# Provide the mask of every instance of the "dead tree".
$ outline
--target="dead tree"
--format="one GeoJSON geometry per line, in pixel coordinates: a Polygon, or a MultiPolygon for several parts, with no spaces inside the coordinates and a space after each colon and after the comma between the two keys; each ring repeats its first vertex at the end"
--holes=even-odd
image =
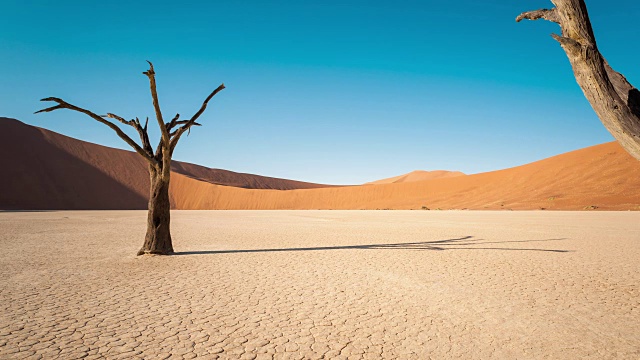
{"type": "Polygon", "coordinates": [[[149,70],[143,73],[149,78],[151,95],[156,117],[161,133],[161,137],[154,153],[147,131],[148,116],[143,127],[138,118],[127,120],[120,116],[110,113],[103,115],[97,115],[90,111],[71,104],[59,98],[51,97],[40,100],[43,101],[51,101],[58,104],[35,113],[48,112],[60,109],[70,109],[85,114],[110,128],[148,162],[148,169],[150,177],[150,190],[148,208],[147,230],[144,243],[138,254],[159,254],[166,255],[174,253],[170,231],[170,207],[169,190],[171,163],[173,152],[181,137],[186,132],[190,132],[191,126],[201,126],[196,121],[205,110],[209,102],[217,93],[225,88],[224,84],[220,85],[206,98],[198,111],[189,120],[181,120],[178,113],[170,122],[165,122],[160,107],[157,93],[154,68],[152,63],[148,62],[150,66],[149,70]],[[141,145],[136,142],[123,132],[118,125],[107,119],[112,119],[123,124],[133,127],[139,134],[141,145]]]}
{"type": "Polygon", "coordinates": [[[553,38],[558,41],[567,55],[572,66],[575,77],[585,96],[606,128],[624,148],[627,152],[640,161],[640,92],[629,83],[624,76],[611,68],[598,49],[584,0],[551,0],[556,8],[524,12],[515,19],[519,22],[524,19],[532,20],[545,19],[559,24],[562,30],[561,35],[552,34],[553,38]]]}

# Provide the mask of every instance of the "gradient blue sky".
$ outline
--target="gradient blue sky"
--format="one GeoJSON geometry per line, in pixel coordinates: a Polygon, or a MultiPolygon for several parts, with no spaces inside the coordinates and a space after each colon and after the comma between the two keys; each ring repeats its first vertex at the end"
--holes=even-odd
{"type": "MultiPolygon", "coordinates": [[[[228,87],[216,97],[199,121],[204,125],[182,139],[175,153],[175,159],[230,170],[323,183],[355,184],[421,169],[446,169],[474,173],[516,166],[568,151],[612,140],[591,109],[574,80],[569,63],[557,43],[548,35],[558,27],[544,21],[517,23],[513,20],[520,12],[551,6],[547,0],[515,1],[507,0],[417,1],[41,1],[3,0],[0,6],[0,116],[11,117],[73,137],[113,147],[127,147],[109,128],[79,114],[66,111],[32,115],[43,106],[37,100],[53,95],[100,113],[112,112],[128,118],[154,115],[145,75],[147,58],[155,63],[160,101],[166,118],[178,112],[190,117],[210,91],[223,81],[228,87]]],[[[638,0],[586,1],[601,50],[612,66],[637,86],[640,82],[640,27],[636,26],[640,13],[638,0]]]]}

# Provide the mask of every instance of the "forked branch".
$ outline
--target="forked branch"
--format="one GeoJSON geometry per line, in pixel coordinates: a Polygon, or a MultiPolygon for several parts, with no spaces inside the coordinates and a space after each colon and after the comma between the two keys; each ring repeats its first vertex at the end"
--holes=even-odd
{"type": "Polygon", "coordinates": [[[147,131],[148,117],[143,128],[138,118],[133,119],[128,121],[121,117],[112,113],[106,113],[108,114],[101,117],[111,118],[115,119],[122,123],[133,127],[138,133],[141,140],[142,146],[145,151],[152,157],[153,151],[149,139],[147,131]]]}
{"type": "MultiPolygon", "coordinates": [[[[116,134],[135,150],[138,153],[142,156],[151,164],[155,166],[158,164],[151,154],[141,147],[126,134],[116,125],[100,116],[90,111],[71,104],[59,98],[50,97],[48,98],[41,99],[41,101],[47,101],[56,102],[57,105],[37,111],[36,113],[49,112],[60,109],[67,109],[83,113],[89,116],[95,120],[109,127],[116,132],[116,134]]],[[[113,118],[123,123],[131,125],[129,122],[120,117],[111,114],[113,118]]]]}
{"type": "Polygon", "coordinates": [[[167,132],[168,130],[170,132],[172,128],[176,125],[176,123],[178,120],[180,116],[179,112],[178,114],[175,115],[175,116],[170,122],[165,124],[167,128],[167,132]]]}
{"type": "Polygon", "coordinates": [[[177,121],[176,124],[183,124],[180,128],[171,134],[171,142],[170,149],[172,153],[173,151],[183,133],[190,130],[191,126],[201,126],[196,121],[205,110],[207,107],[209,101],[219,92],[225,89],[225,85],[221,84],[205,99],[201,107],[189,120],[177,121]]]}
{"type": "Polygon", "coordinates": [[[225,88],[224,84],[220,85],[206,98],[198,111],[188,120],[179,120],[180,115],[176,114],[169,123],[164,122],[160,108],[156,89],[155,74],[154,68],[152,63],[148,62],[151,68],[143,73],[149,78],[152,98],[157,120],[162,134],[155,153],[150,143],[147,130],[148,122],[148,116],[143,127],[138,118],[128,120],[118,115],[110,113],[101,116],[87,110],[68,103],[61,99],[53,97],[42,99],[42,101],[51,101],[58,104],[41,110],[35,113],[48,112],[60,109],[69,109],[83,113],[108,126],[115,131],[117,135],[121,138],[158,170],[169,171],[169,166],[171,159],[171,155],[183,133],[189,131],[192,126],[202,126],[196,121],[205,110],[210,100],[219,92],[225,88]],[[121,123],[132,127],[138,132],[142,145],[140,146],[122,131],[119,126],[106,119],[113,119],[121,123]]]}

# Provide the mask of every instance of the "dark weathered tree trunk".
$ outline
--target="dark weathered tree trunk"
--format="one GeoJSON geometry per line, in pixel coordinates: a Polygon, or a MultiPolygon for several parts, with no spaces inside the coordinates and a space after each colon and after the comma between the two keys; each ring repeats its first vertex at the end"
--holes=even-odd
{"type": "Polygon", "coordinates": [[[141,249],[139,250],[138,255],[149,254],[157,254],[166,255],[174,253],[170,231],[170,209],[169,186],[169,179],[162,178],[162,175],[156,173],[154,169],[150,169],[150,190],[148,207],[147,230],[144,243],[141,249]]]}
{"type": "Polygon", "coordinates": [[[629,83],[624,76],[611,68],[597,48],[596,42],[584,0],[551,0],[556,7],[552,9],[544,9],[522,13],[515,21],[526,19],[532,20],[543,19],[558,23],[561,27],[562,35],[552,35],[560,44],[567,55],[571,64],[577,82],[603,124],[622,146],[631,155],[640,161],[640,92],[629,83]]]}
{"type": "Polygon", "coordinates": [[[196,121],[206,108],[212,97],[225,88],[223,83],[207,97],[198,111],[189,120],[179,120],[179,113],[169,122],[165,123],[160,108],[156,87],[155,74],[153,64],[149,61],[150,69],[144,73],[149,79],[153,105],[161,135],[161,139],[154,153],[150,143],[147,130],[148,118],[143,127],[138,118],[128,121],[117,115],[110,113],[101,116],[87,110],[68,103],[61,99],[52,97],[43,99],[41,101],[52,101],[58,104],[41,110],[36,113],[53,111],[59,109],[69,109],[83,113],[111,128],[121,138],[148,162],[150,178],[150,192],[148,208],[147,230],[144,243],[137,255],[149,254],[168,255],[174,253],[170,231],[170,201],[169,192],[171,159],[174,150],[181,137],[185,132],[189,132],[192,126],[201,126],[196,121]],[[141,142],[141,146],[134,141],[115,124],[107,119],[114,119],[121,123],[131,126],[138,132],[141,142]]]}

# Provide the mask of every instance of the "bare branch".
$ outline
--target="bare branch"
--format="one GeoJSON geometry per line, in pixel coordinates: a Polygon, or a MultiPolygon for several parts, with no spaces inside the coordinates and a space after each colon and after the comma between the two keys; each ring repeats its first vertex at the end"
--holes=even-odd
{"type": "Polygon", "coordinates": [[[558,16],[557,11],[554,7],[553,9],[544,9],[532,11],[525,12],[521,14],[516,18],[516,22],[519,22],[525,19],[530,20],[535,20],[542,19],[554,22],[559,24],[560,22],[558,16]]]}
{"type": "MultiPolygon", "coordinates": [[[[202,126],[200,123],[194,122],[187,128],[185,129],[188,131],[188,135],[191,133],[189,133],[191,126],[202,126]]],[[[175,130],[170,133],[170,138],[174,139],[173,138],[182,128],[175,130]]],[[[179,121],[178,124],[186,124],[190,121],[188,120],[182,120],[184,121],[179,121]]]]}
{"type": "Polygon", "coordinates": [[[517,17],[517,21],[525,19],[535,20],[541,18],[559,23],[563,35],[552,34],[553,38],[558,41],[565,52],[573,69],[575,78],[582,91],[603,124],[629,154],[640,160],[640,92],[631,85],[622,75],[611,68],[598,49],[586,5],[584,0],[551,0],[555,7],[551,10],[542,10],[524,13],[517,17]]]}
{"type": "MultiPolygon", "coordinates": [[[[176,122],[176,125],[185,124],[186,124],[191,120],[183,120],[176,122]]],[[[201,124],[199,123],[195,122],[191,125],[196,126],[201,126],[201,124]]]]}
{"type": "Polygon", "coordinates": [[[59,109],[68,109],[83,113],[89,116],[95,120],[106,125],[115,131],[117,135],[121,138],[137,152],[153,165],[156,167],[157,163],[153,157],[142,148],[119,128],[118,126],[106,120],[102,117],[90,111],[68,103],[59,98],[51,97],[40,100],[43,101],[52,101],[58,103],[58,105],[37,111],[36,113],[47,112],[59,109]]]}
{"type": "Polygon", "coordinates": [[[136,117],[134,126],[138,132],[142,143],[144,148],[150,155],[153,154],[153,150],[151,146],[147,131],[148,117],[145,123],[144,127],[143,128],[138,118],[136,117]]]}
{"type": "Polygon", "coordinates": [[[174,116],[174,117],[170,122],[165,124],[167,128],[168,132],[169,131],[176,125],[176,123],[181,115],[179,113],[174,116]]]}
{"type": "Polygon", "coordinates": [[[162,137],[162,141],[169,146],[169,140],[170,140],[168,131],[163,119],[163,118],[159,104],[157,92],[156,87],[155,73],[153,65],[150,61],[147,60],[151,68],[147,71],[143,72],[149,79],[150,83],[150,89],[152,97],[153,104],[156,115],[157,120],[161,131],[162,137]]]}
{"type": "Polygon", "coordinates": [[[186,121],[182,127],[180,127],[172,137],[170,147],[171,152],[173,151],[183,133],[188,130],[189,130],[191,126],[195,125],[199,126],[201,124],[197,124],[196,121],[199,117],[205,110],[207,106],[209,101],[218,93],[224,89],[225,89],[225,85],[221,84],[205,99],[200,109],[192,116],[190,120],[186,121]]]}
{"type": "MultiPolygon", "coordinates": [[[[55,110],[65,108],[61,105],[58,105],[54,106],[37,111],[33,114],[36,114],[44,112],[50,112],[55,110]]],[[[49,98],[45,99],[41,99],[41,101],[49,101],[49,98]]]]}
{"type": "Polygon", "coordinates": [[[101,117],[111,118],[115,119],[122,123],[127,125],[134,126],[134,120],[128,121],[121,117],[117,115],[110,113],[108,113],[105,115],[101,117]]]}
{"type": "Polygon", "coordinates": [[[171,144],[170,149],[173,151],[183,133],[189,131],[189,135],[190,133],[190,128],[195,125],[196,126],[201,126],[201,124],[189,120],[185,122],[183,126],[171,133],[171,144]]]}
{"type": "MultiPolygon", "coordinates": [[[[153,154],[153,150],[151,147],[147,131],[147,123],[145,123],[145,127],[143,128],[138,118],[133,119],[128,121],[121,117],[112,113],[107,113],[107,115],[101,117],[113,118],[124,124],[132,126],[138,133],[141,140],[143,149],[151,156],[153,154]]],[[[147,120],[148,123],[148,117],[147,120]]]]}
{"type": "Polygon", "coordinates": [[[194,114],[190,120],[191,122],[195,122],[200,115],[204,112],[207,106],[209,101],[219,92],[225,89],[225,85],[221,84],[207,97],[203,103],[203,104],[196,114],[194,114]]]}

